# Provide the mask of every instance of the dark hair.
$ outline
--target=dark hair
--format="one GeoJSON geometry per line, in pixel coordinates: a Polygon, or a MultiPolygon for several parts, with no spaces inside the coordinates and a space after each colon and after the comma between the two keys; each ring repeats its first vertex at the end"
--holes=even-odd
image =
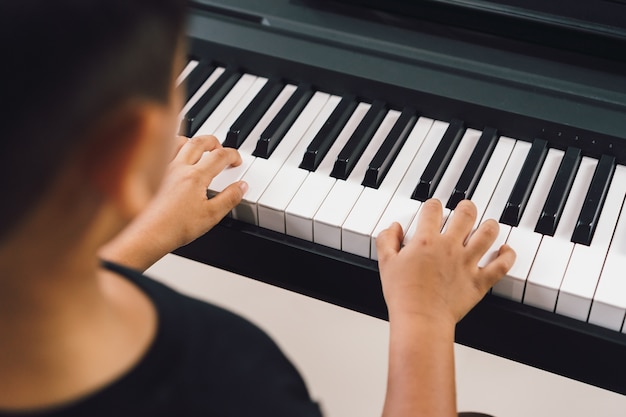
{"type": "Polygon", "coordinates": [[[0,190],[3,202],[0,206],[0,240],[4,237],[23,215],[34,207],[72,150],[80,144],[81,137],[107,112],[134,97],[162,101],[168,100],[176,48],[182,36],[186,2],[182,0],[21,0],[0,2],[0,73],[2,77],[0,123],[3,132],[0,138],[0,190]]]}

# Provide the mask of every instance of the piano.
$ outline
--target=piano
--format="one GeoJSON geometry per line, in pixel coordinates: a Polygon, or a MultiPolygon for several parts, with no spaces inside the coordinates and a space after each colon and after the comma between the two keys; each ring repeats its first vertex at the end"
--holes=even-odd
{"type": "Polygon", "coordinates": [[[440,198],[449,217],[459,199],[470,198],[477,204],[480,219],[495,218],[502,225],[496,246],[507,241],[519,254],[514,269],[458,324],[456,342],[619,393],[626,394],[626,274],[626,210],[623,206],[626,188],[626,2],[615,0],[558,1],[480,0],[359,1],[251,0],[195,0],[190,3],[187,64],[177,80],[187,103],[181,113],[183,135],[214,134],[227,146],[239,148],[244,161],[241,167],[225,169],[208,187],[209,197],[233,181],[244,178],[251,186],[241,205],[209,233],[175,252],[179,255],[386,320],[387,313],[380,286],[374,244],[378,231],[399,220],[409,239],[422,202],[429,197],[440,198]]]}

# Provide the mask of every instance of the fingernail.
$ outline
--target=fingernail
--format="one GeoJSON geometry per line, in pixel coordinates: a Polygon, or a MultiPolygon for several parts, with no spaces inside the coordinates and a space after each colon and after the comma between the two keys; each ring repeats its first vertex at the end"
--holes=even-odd
{"type": "Polygon", "coordinates": [[[244,195],[247,191],[249,187],[246,181],[240,181],[239,186],[242,191],[242,192],[244,195]]]}

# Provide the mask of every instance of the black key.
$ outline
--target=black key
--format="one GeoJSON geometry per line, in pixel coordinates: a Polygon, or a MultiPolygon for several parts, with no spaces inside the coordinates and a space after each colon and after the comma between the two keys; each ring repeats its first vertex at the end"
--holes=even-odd
{"type": "Polygon", "coordinates": [[[615,169],[616,163],[614,156],[603,155],[598,164],[595,171],[588,191],[574,230],[571,241],[589,246],[590,245],[598,223],[599,219],[615,169]]]}
{"type": "Polygon", "coordinates": [[[183,92],[184,103],[188,102],[189,100],[209,77],[217,66],[211,64],[206,60],[200,60],[198,64],[186,78],[176,89],[183,92]]]}
{"type": "Polygon", "coordinates": [[[317,168],[335,140],[344,127],[356,108],[358,103],[352,94],[343,98],[308,146],[302,161],[299,167],[313,172],[317,168]]]}
{"type": "Polygon", "coordinates": [[[209,89],[187,113],[181,123],[181,135],[192,137],[200,127],[207,119],[228,93],[234,85],[240,78],[242,74],[231,68],[227,68],[222,74],[212,85],[209,89]]]}
{"type": "Polygon", "coordinates": [[[455,187],[447,204],[447,208],[453,210],[461,200],[471,198],[479,182],[496,145],[498,138],[498,133],[496,129],[488,127],[485,128],[466,165],[455,187]]]}
{"type": "Polygon", "coordinates": [[[418,117],[415,113],[415,110],[411,108],[405,108],[380,148],[368,166],[362,185],[373,188],[378,189],[388,172],[411,132],[417,121],[418,117]]]}
{"type": "Polygon", "coordinates": [[[566,151],[560,165],[536,226],[535,232],[547,235],[554,236],[560,218],[568,197],[582,158],[581,150],[577,148],[569,147],[566,151]]]}
{"type": "Polygon", "coordinates": [[[546,157],[548,150],[546,140],[539,139],[535,139],[527,156],[514,186],[508,199],[501,217],[500,222],[514,227],[518,226],[529,199],[531,193],[546,157]]]}
{"type": "Polygon", "coordinates": [[[450,124],[429,162],[421,176],[418,184],[414,190],[411,198],[416,200],[425,201],[432,197],[453,155],[456,150],[465,131],[464,123],[461,120],[453,119],[450,124]]]}
{"type": "Polygon", "coordinates": [[[253,155],[267,159],[282,140],[287,131],[293,124],[295,120],[300,114],[302,110],[309,101],[313,94],[313,90],[309,84],[301,84],[296,90],[267,127],[261,135],[253,155]]]}
{"type": "Polygon", "coordinates": [[[331,173],[332,177],[343,180],[347,179],[365,149],[380,126],[387,112],[385,103],[381,101],[375,101],[370,108],[348,141],[338,155],[331,173]]]}
{"type": "Polygon", "coordinates": [[[284,87],[284,83],[276,78],[268,81],[246,108],[236,120],[230,128],[224,141],[222,146],[234,148],[239,148],[275,100],[284,87]]]}

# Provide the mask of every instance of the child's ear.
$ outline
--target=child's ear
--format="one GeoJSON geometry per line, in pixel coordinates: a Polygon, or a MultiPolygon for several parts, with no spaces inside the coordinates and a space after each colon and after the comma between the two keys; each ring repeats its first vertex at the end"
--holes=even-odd
{"type": "Polygon", "coordinates": [[[171,130],[166,122],[169,118],[165,107],[150,103],[141,103],[125,107],[102,123],[93,136],[84,155],[85,170],[89,181],[106,200],[113,204],[125,219],[131,219],[144,209],[158,188],[168,161],[166,155],[170,155],[174,137],[168,134],[171,130]]]}

